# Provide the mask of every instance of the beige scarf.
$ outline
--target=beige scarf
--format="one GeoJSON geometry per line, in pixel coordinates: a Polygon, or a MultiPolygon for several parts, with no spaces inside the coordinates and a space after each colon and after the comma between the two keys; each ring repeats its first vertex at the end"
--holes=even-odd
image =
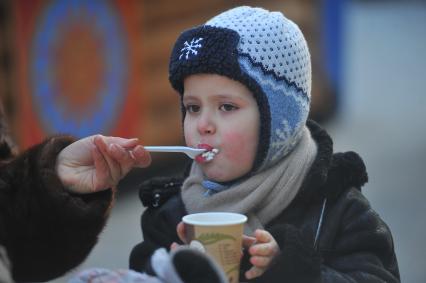
{"type": "Polygon", "coordinates": [[[300,141],[293,151],[282,160],[273,166],[236,184],[225,190],[210,196],[205,196],[206,189],[202,187],[202,183],[204,176],[199,165],[194,162],[189,175],[182,186],[182,198],[188,213],[219,211],[233,212],[245,214],[248,218],[248,222],[245,226],[245,233],[250,236],[255,229],[262,228],[270,221],[278,215],[289,205],[296,195],[317,154],[317,147],[315,142],[312,138],[309,130],[305,127],[300,141]]]}

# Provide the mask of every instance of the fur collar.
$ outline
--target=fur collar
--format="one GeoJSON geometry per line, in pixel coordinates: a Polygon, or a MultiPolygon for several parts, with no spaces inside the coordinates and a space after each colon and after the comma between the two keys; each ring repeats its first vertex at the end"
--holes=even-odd
{"type": "Polygon", "coordinates": [[[355,187],[359,189],[368,181],[368,177],[365,165],[360,156],[356,153],[351,151],[342,153],[333,153],[333,144],[332,140],[326,131],[314,121],[308,120],[307,125],[311,132],[312,136],[317,143],[318,147],[318,154],[302,186],[299,196],[302,200],[308,201],[313,199],[334,198],[338,197],[344,190],[350,187],[355,187]]]}

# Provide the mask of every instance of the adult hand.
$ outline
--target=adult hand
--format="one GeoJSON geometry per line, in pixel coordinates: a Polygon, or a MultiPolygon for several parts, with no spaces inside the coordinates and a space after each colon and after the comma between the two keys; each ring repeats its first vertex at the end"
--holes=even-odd
{"type": "Polygon", "coordinates": [[[70,191],[78,193],[89,193],[98,191],[117,186],[118,182],[134,167],[146,167],[151,163],[151,158],[148,152],[138,143],[138,139],[129,139],[117,137],[110,137],[99,135],[94,135],[77,141],[64,148],[57,157],[56,170],[59,177],[62,182],[70,191]]]}
{"type": "Polygon", "coordinates": [[[268,232],[264,230],[257,229],[254,234],[255,237],[243,236],[243,247],[248,248],[248,252],[250,255],[250,262],[253,266],[245,273],[246,279],[252,279],[260,276],[264,273],[271,263],[273,259],[280,251],[279,247],[272,235],[268,232]]]}

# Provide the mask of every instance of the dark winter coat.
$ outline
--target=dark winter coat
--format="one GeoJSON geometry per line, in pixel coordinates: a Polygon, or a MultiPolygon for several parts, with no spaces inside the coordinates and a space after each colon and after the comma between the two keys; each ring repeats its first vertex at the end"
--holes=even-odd
{"type": "Polygon", "coordinates": [[[98,235],[104,226],[112,198],[111,190],[88,195],[77,195],[69,193],[63,186],[57,176],[55,169],[56,157],[63,148],[73,142],[72,138],[63,136],[53,137],[21,154],[14,157],[4,136],[0,133],[0,206],[0,246],[4,247],[7,253],[8,260],[3,257],[0,263],[4,269],[9,261],[11,266],[13,279],[17,281],[46,281],[62,275],[82,262],[96,243],[98,235]]]}
{"type": "MultiPolygon", "coordinates": [[[[332,140],[322,128],[310,120],[308,126],[318,146],[318,154],[297,196],[291,205],[265,227],[273,236],[279,245],[281,252],[267,271],[253,282],[282,282],[399,282],[399,273],[391,233],[388,227],[370,205],[368,201],[361,193],[361,188],[367,181],[366,168],[361,158],[355,152],[333,153],[332,140]]],[[[180,242],[176,233],[176,226],[186,212],[179,192],[170,197],[180,187],[182,180],[174,179],[170,181],[153,181],[142,186],[140,193],[144,205],[149,206],[142,215],[143,233],[144,241],[134,247],[130,259],[130,268],[137,270],[143,270],[147,260],[152,252],[160,246],[169,247],[172,242],[180,242]]],[[[242,266],[242,273],[249,268],[248,257],[245,253],[242,266]]]]}

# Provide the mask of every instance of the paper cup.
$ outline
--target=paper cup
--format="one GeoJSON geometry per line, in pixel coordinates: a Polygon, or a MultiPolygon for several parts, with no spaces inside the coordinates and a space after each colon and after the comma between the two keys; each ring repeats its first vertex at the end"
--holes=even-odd
{"type": "Polygon", "coordinates": [[[237,213],[213,212],[207,213],[199,213],[187,215],[182,218],[185,225],[186,238],[191,247],[196,248],[205,252],[211,256],[223,270],[228,278],[229,283],[239,283],[239,274],[241,254],[242,244],[242,239],[244,224],[247,220],[247,216],[237,213]]]}

